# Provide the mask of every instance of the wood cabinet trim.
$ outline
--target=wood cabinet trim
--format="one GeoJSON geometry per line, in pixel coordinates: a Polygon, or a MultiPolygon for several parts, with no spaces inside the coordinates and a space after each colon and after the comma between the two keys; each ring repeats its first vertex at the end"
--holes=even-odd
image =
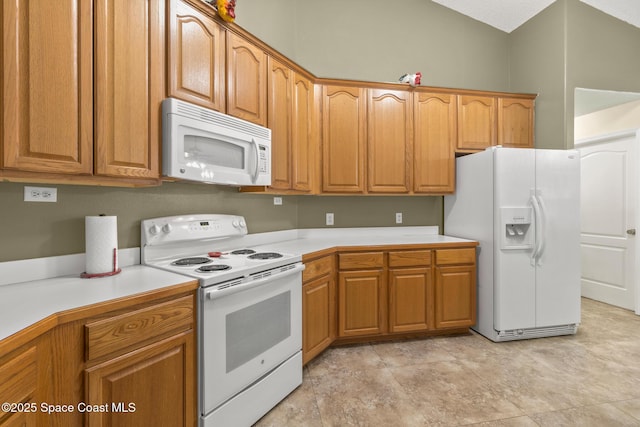
{"type": "Polygon", "coordinates": [[[140,347],[150,340],[155,340],[159,337],[194,328],[194,308],[195,304],[193,295],[180,298],[131,311],[112,317],[91,322],[85,325],[86,335],[86,352],[88,361],[140,347]]]}
{"type": "Polygon", "coordinates": [[[439,265],[472,264],[476,263],[476,250],[473,248],[462,248],[460,249],[439,249],[435,251],[436,255],[436,264],[439,265]]]}
{"type": "Polygon", "coordinates": [[[303,283],[316,279],[323,276],[335,273],[335,256],[326,256],[310,261],[305,261],[305,269],[302,276],[303,283]]]}
{"type": "Polygon", "coordinates": [[[360,252],[358,253],[338,253],[338,265],[340,270],[365,269],[374,269],[383,268],[385,264],[384,252],[360,252]]]}
{"type": "Polygon", "coordinates": [[[389,251],[388,256],[388,264],[389,268],[406,267],[413,267],[430,266],[431,264],[432,250],[415,250],[413,251],[389,251]]]}
{"type": "MultiPolygon", "coordinates": [[[[34,397],[37,385],[37,352],[35,346],[32,346],[21,353],[13,357],[8,361],[0,365],[0,396],[2,396],[3,402],[15,403],[26,402],[34,397]]],[[[8,413],[0,410],[0,420],[8,413]]]]}

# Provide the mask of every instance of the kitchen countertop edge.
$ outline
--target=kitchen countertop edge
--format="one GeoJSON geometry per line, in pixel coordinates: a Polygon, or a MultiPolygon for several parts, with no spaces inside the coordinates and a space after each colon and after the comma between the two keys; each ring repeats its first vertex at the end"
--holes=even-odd
{"type": "Polygon", "coordinates": [[[120,274],[103,278],[83,279],[76,276],[69,276],[19,283],[0,287],[3,297],[0,303],[0,311],[5,318],[0,326],[0,355],[26,343],[59,325],[147,301],[151,295],[154,299],[168,297],[189,292],[198,288],[197,280],[181,275],[141,265],[136,265],[123,268],[120,274]],[[38,304],[34,310],[34,301],[44,301],[46,304],[38,304]],[[32,310],[25,310],[25,305],[30,305],[32,310]],[[20,314],[18,319],[15,314],[20,314]]]}

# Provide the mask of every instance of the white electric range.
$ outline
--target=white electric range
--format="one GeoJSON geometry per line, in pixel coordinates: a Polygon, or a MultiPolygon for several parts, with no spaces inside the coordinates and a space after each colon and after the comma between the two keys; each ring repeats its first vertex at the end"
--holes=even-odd
{"type": "Polygon", "coordinates": [[[196,279],[200,282],[198,325],[199,413],[201,426],[250,426],[293,390],[302,383],[302,306],[302,272],[304,268],[300,255],[289,254],[246,247],[243,241],[248,232],[245,220],[242,216],[207,214],[199,214],[148,219],[141,222],[141,262],[149,266],[183,274],[196,279]]]}

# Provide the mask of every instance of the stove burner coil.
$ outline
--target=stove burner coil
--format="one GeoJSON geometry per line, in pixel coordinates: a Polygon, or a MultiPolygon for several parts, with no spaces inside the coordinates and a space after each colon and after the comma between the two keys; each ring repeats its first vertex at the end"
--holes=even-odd
{"type": "Polygon", "coordinates": [[[209,263],[211,261],[209,258],[205,257],[191,257],[187,258],[183,258],[172,262],[171,265],[178,266],[189,266],[209,263]]]}
{"type": "Polygon", "coordinates": [[[255,250],[249,249],[238,249],[240,250],[235,250],[230,253],[233,255],[246,255],[255,254],[256,252],[255,250]]]}
{"type": "Polygon", "coordinates": [[[279,258],[283,256],[282,254],[273,252],[265,252],[263,253],[257,253],[248,257],[250,259],[265,260],[279,258]]]}
{"type": "Polygon", "coordinates": [[[227,270],[232,268],[230,266],[221,264],[214,264],[210,265],[205,265],[200,267],[195,271],[202,272],[214,272],[227,270]]]}

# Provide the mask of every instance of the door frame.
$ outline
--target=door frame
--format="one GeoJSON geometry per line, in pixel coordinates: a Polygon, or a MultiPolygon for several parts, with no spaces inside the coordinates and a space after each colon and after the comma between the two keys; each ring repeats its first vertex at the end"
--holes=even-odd
{"type": "MultiPolygon", "coordinates": [[[[634,138],[636,146],[636,164],[638,168],[638,174],[640,177],[640,128],[623,131],[603,134],[574,141],[574,148],[578,149],[585,146],[617,141],[618,140],[629,138],[634,138]]],[[[635,296],[635,314],[640,316],[640,268],[636,268],[634,288],[635,296]]],[[[637,187],[635,214],[635,221],[636,229],[640,228],[640,182],[637,187]]],[[[635,265],[640,267],[640,245],[639,241],[640,237],[636,236],[633,240],[635,245],[635,265]]]]}

